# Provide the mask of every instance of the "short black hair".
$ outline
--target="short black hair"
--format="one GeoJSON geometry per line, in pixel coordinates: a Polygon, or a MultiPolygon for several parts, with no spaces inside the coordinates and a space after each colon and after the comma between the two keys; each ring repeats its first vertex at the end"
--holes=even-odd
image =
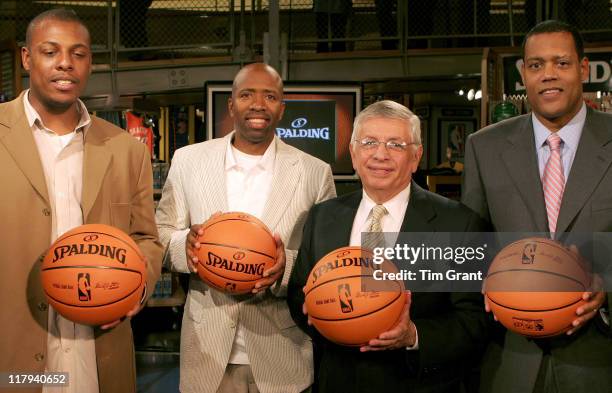
{"type": "Polygon", "coordinates": [[[26,47],[30,47],[33,31],[38,25],[47,20],[56,20],[66,22],[72,22],[80,24],[87,32],[88,36],[90,36],[89,30],[73,9],[63,8],[55,8],[43,12],[39,14],[30,21],[27,27],[26,34],[26,47]]]}
{"type": "Polygon", "coordinates": [[[525,47],[528,39],[532,36],[545,33],[556,33],[561,32],[570,33],[573,37],[575,49],[580,61],[584,58],[584,45],[582,37],[580,33],[576,27],[568,23],[557,20],[548,20],[537,24],[526,34],[522,43],[521,49],[523,60],[525,56],[525,47]]]}

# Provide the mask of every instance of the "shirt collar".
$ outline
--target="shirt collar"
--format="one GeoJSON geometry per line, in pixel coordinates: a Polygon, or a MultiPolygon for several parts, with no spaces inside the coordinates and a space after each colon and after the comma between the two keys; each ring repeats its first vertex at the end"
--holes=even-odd
{"type": "MultiPolygon", "coordinates": [[[[564,145],[575,150],[576,150],[579,142],[586,119],[587,112],[586,105],[583,103],[581,108],[577,114],[564,126],[556,133],[563,141],[564,145]]],[[[547,138],[551,135],[551,131],[546,128],[535,115],[536,114],[532,113],[532,119],[535,137],[536,149],[542,148],[546,142],[547,138]]]]}
{"type": "MultiPolygon", "coordinates": [[[[411,185],[409,182],[408,186],[392,198],[382,204],[387,210],[390,217],[395,221],[399,219],[404,215],[410,196],[411,185]]],[[[368,214],[377,203],[373,201],[371,197],[367,193],[363,188],[363,201],[365,210],[368,214]]]]}
{"type": "MultiPolygon", "coordinates": [[[[42,121],[41,117],[36,110],[29,101],[29,97],[30,89],[28,89],[23,96],[24,108],[28,122],[28,124],[32,130],[36,126],[43,130],[47,130],[52,131],[47,128],[42,121]]],[[[77,131],[83,131],[84,135],[91,126],[91,118],[84,103],[79,99],[77,99],[77,109],[80,115],[79,121],[75,129],[77,131]]]]}
{"type": "MultiPolygon", "coordinates": [[[[273,168],[275,159],[276,151],[276,135],[264,153],[261,157],[256,166],[266,171],[271,171],[273,168]]],[[[234,155],[232,143],[234,136],[232,135],[229,139],[226,147],[225,168],[226,171],[234,168],[238,168],[239,165],[234,155]]]]}

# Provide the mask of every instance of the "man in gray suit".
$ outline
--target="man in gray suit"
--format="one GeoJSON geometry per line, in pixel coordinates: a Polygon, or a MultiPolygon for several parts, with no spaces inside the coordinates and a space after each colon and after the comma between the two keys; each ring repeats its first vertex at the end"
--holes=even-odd
{"type": "Polygon", "coordinates": [[[284,143],[275,136],[276,126],[284,111],[282,80],[274,69],[264,64],[258,63],[245,66],[235,77],[228,107],[236,129],[226,137],[184,147],[176,151],[157,212],[160,240],[167,246],[166,261],[176,272],[195,273],[198,260],[193,249],[200,247],[195,238],[202,233],[201,224],[216,212],[243,211],[259,217],[276,235],[278,257],[275,266],[264,274],[253,294],[234,296],[219,291],[207,285],[195,274],[191,274],[181,333],[180,391],[185,392],[225,392],[299,393],[309,388],[313,381],[312,341],[293,323],[285,300],[286,288],[301,239],[306,214],[313,204],[335,197],[333,178],[329,165],[284,143]]]}
{"type": "MultiPolygon", "coordinates": [[[[532,113],[503,121],[473,134],[467,141],[464,174],[463,202],[492,223],[497,232],[547,232],[557,239],[565,232],[612,232],[612,116],[587,108],[583,102],[582,83],[588,76],[588,60],[584,55],[581,37],[575,28],[562,22],[548,21],[535,26],[527,35],[523,44],[523,66],[521,71],[532,113]]],[[[494,393],[513,392],[608,392],[612,384],[612,333],[606,309],[610,303],[610,295],[603,292],[587,292],[582,296],[588,302],[577,310],[572,329],[565,335],[549,339],[532,340],[501,329],[490,344],[482,366],[481,391],[494,393]]]]}

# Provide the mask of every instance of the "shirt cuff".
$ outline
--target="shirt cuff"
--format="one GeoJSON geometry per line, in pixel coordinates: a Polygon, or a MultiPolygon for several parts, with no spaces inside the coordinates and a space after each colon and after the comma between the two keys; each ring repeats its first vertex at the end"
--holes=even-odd
{"type": "Polygon", "coordinates": [[[415,324],[415,341],[414,345],[405,347],[407,348],[405,349],[409,351],[418,350],[419,348],[419,342],[418,335],[418,331],[415,324]]]}
{"type": "Polygon", "coordinates": [[[606,325],[610,326],[610,315],[608,310],[603,307],[602,306],[599,310],[600,315],[602,319],[606,325]]]}

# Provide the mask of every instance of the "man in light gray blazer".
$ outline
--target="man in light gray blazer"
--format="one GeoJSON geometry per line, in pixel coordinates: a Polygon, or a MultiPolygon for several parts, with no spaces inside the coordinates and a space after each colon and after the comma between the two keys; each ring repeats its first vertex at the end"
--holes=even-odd
{"type": "MultiPolygon", "coordinates": [[[[580,35],[572,26],[556,21],[547,21],[538,25],[528,33],[523,44],[524,60],[522,76],[533,113],[507,120],[479,131],[468,139],[464,169],[463,202],[492,223],[497,232],[547,232],[557,239],[565,232],[612,232],[612,116],[586,108],[582,95],[582,83],[588,76],[588,61],[584,54],[580,35]],[[548,166],[559,169],[555,176],[562,178],[560,194],[546,191],[548,166]]],[[[609,392],[612,385],[612,336],[607,309],[612,299],[603,292],[587,292],[582,295],[588,302],[577,309],[573,326],[567,334],[548,339],[529,340],[504,329],[495,334],[482,363],[481,392],[553,393],[609,392]]]]}
{"type": "Polygon", "coordinates": [[[336,196],[333,179],[329,165],[284,143],[275,136],[276,126],[284,111],[282,80],[275,70],[265,64],[257,63],[244,67],[235,77],[228,107],[234,122],[234,131],[225,137],[185,147],[175,153],[156,216],[161,242],[167,246],[166,261],[176,272],[191,273],[196,272],[197,259],[194,255],[197,234],[201,232],[201,224],[216,212],[245,211],[258,217],[275,233],[279,254],[276,264],[251,295],[233,296],[209,287],[195,273],[191,275],[181,334],[180,391],[185,392],[232,392],[297,393],[308,389],[313,381],[312,341],[293,323],[285,299],[286,287],[301,240],[304,221],[311,206],[336,196]]]}

